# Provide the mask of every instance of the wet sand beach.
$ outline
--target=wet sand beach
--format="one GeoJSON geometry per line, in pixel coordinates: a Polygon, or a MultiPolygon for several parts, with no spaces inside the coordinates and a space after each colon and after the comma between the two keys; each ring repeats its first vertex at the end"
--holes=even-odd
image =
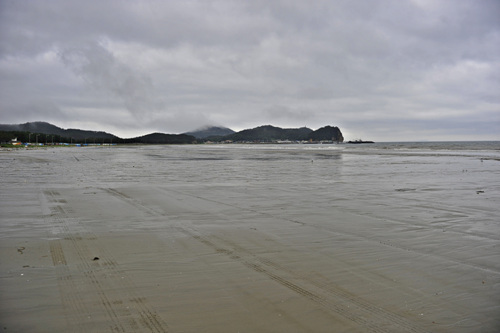
{"type": "Polygon", "coordinates": [[[195,146],[85,147],[0,151],[1,174],[0,205],[0,328],[5,332],[494,332],[500,330],[500,165],[498,149],[475,150],[402,147],[284,146],[205,145],[195,146]]]}

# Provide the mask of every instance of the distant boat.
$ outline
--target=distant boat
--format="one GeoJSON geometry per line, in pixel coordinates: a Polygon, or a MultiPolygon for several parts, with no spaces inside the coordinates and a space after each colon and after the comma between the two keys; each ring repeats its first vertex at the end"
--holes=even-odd
{"type": "Polygon", "coordinates": [[[346,143],[351,144],[372,144],[375,142],[373,141],[369,141],[359,140],[355,140],[353,141],[349,141],[346,143]]]}

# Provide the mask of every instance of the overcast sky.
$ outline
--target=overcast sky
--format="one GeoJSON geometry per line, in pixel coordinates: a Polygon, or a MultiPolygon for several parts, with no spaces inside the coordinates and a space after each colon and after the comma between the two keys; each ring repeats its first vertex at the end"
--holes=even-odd
{"type": "Polygon", "coordinates": [[[124,138],[155,132],[180,133],[208,125],[221,125],[237,130],[269,124],[281,127],[308,127],[315,129],[326,125],[339,126],[347,139],[366,139],[382,141],[443,140],[500,140],[500,0],[337,0],[323,1],[297,0],[207,1],[106,1],[72,0],[36,1],[0,0],[0,123],[16,124],[31,121],[46,121],[61,127],[108,131],[124,138]]]}

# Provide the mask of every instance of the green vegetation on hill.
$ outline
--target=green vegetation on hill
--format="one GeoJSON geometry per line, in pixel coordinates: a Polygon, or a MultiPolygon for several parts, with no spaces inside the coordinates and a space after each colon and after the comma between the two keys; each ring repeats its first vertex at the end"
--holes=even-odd
{"type": "Polygon", "coordinates": [[[222,137],[221,141],[229,140],[239,142],[239,141],[262,142],[271,142],[281,140],[287,140],[296,141],[307,140],[307,135],[313,131],[308,128],[304,127],[295,129],[284,129],[277,127],[269,125],[265,125],[252,129],[248,129],[232,134],[222,137]]]}
{"type": "Polygon", "coordinates": [[[182,134],[191,135],[198,139],[204,139],[216,137],[221,137],[227,135],[229,135],[235,133],[234,131],[228,128],[224,127],[213,126],[209,126],[209,127],[200,128],[200,129],[193,131],[184,133],[182,134]]]}
{"type": "MultiPolygon", "coordinates": [[[[62,143],[99,144],[124,143],[131,144],[135,143],[146,144],[189,144],[198,142],[194,135],[182,134],[175,134],[153,133],[135,138],[123,139],[109,133],[74,129],[63,129],[45,122],[35,122],[16,125],[0,125],[0,142],[9,142],[16,137],[20,142],[43,143],[62,143]]],[[[281,128],[268,125],[264,125],[256,128],[243,130],[237,133],[227,128],[213,127],[191,133],[198,135],[200,142],[208,140],[218,142],[258,142],[267,143],[281,141],[310,141],[315,142],[322,141],[343,142],[344,138],[338,127],[326,126],[314,131],[306,127],[298,128],[281,128]],[[219,132],[218,136],[200,138],[204,135],[214,134],[219,132]],[[226,136],[222,133],[231,133],[226,136]]]]}
{"type": "Polygon", "coordinates": [[[265,142],[288,141],[324,141],[343,142],[344,138],[339,128],[337,127],[327,126],[314,131],[306,127],[294,129],[285,129],[268,125],[252,128],[232,134],[212,139],[213,141],[254,142],[265,142]]]}
{"type": "Polygon", "coordinates": [[[308,137],[309,140],[316,141],[326,141],[343,142],[344,140],[343,136],[339,128],[330,126],[326,126],[310,133],[308,137]]]}
{"type": "Polygon", "coordinates": [[[127,139],[123,139],[109,133],[97,131],[92,131],[76,129],[63,129],[49,123],[43,122],[27,122],[29,123],[14,125],[6,125],[0,124],[0,142],[8,142],[17,137],[18,141],[36,143],[62,143],[85,144],[138,143],[165,144],[177,144],[192,143],[197,140],[192,136],[183,135],[156,133],[134,138],[127,139]]]}
{"type": "MultiPolygon", "coordinates": [[[[63,129],[46,122],[28,122],[28,123],[13,125],[4,125],[0,124],[0,131],[17,131],[29,133],[32,133],[31,138],[32,140],[34,134],[38,134],[42,136],[48,135],[56,137],[61,138],[56,142],[80,142],[84,143],[85,139],[98,142],[102,142],[103,140],[117,142],[120,138],[112,134],[100,131],[94,131],[75,129],[63,129]]],[[[27,143],[29,138],[24,139],[17,138],[27,143]]]]}
{"type": "Polygon", "coordinates": [[[132,143],[153,144],[187,144],[196,143],[196,139],[194,136],[183,134],[176,135],[176,134],[153,133],[144,136],[128,139],[123,139],[122,142],[125,143],[132,143]]]}

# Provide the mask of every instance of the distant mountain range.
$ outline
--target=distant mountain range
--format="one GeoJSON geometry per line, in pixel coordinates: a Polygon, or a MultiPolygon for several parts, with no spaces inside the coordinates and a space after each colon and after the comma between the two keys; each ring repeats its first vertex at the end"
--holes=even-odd
{"type": "Polygon", "coordinates": [[[30,122],[14,125],[0,124],[0,142],[10,141],[14,137],[23,142],[41,142],[106,143],[137,143],[160,144],[180,144],[210,141],[219,142],[268,142],[291,141],[324,141],[343,142],[344,138],[338,127],[326,126],[314,131],[306,127],[287,129],[267,125],[235,132],[229,128],[212,126],[181,134],[175,134],[153,133],[138,137],[126,139],[120,138],[112,134],[100,131],[93,131],[77,129],[63,129],[46,122],[30,122]]]}

